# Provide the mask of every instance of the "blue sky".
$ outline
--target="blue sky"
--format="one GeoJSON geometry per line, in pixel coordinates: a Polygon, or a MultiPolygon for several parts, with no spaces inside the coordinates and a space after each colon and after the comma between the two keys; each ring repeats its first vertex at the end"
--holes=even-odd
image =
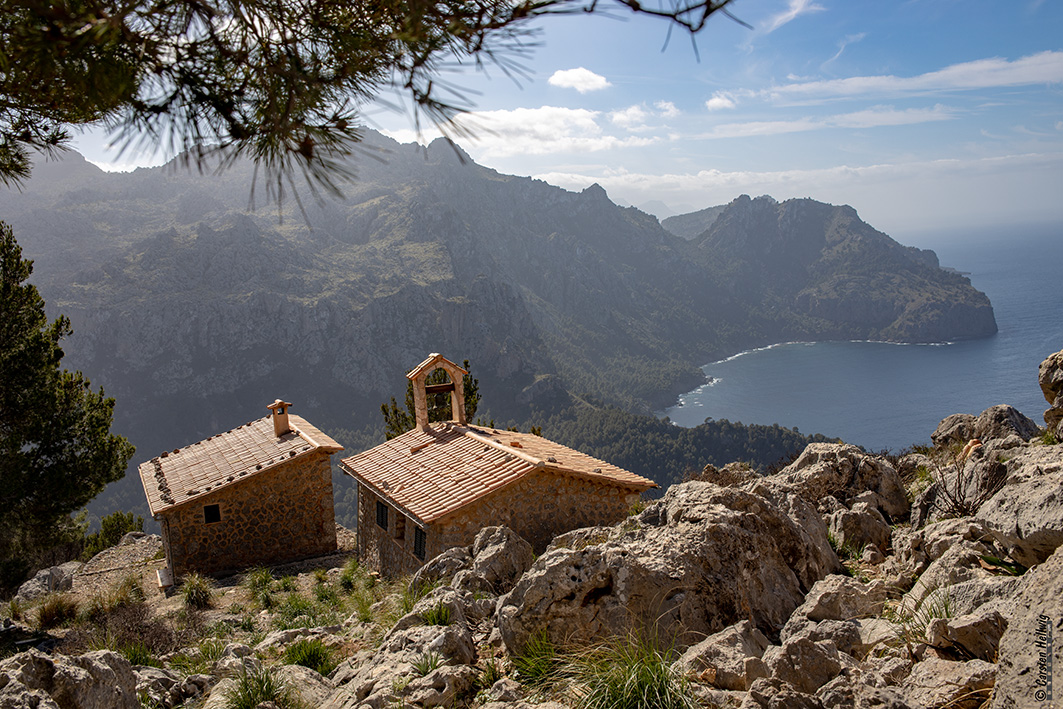
{"type": "MultiPolygon", "coordinates": [[[[739,194],[803,197],[853,205],[865,220],[892,235],[944,227],[1063,221],[1063,3],[1059,0],[913,0],[890,2],[823,0],[737,0],[730,7],[752,30],[717,15],[696,38],[696,53],[687,35],[651,18],[631,18],[617,8],[610,17],[573,15],[536,20],[538,45],[523,62],[531,76],[517,84],[496,68],[449,72],[446,78],[464,89],[476,108],[462,120],[475,129],[478,139],[457,141],[476,161],[508,174],[530,175],[575,191],[597,181],[615,201],[641,206],[656,200],[679,212],[728,202],[739,194]]],[[[418,134],[406,114],[372,106],[366,113],[371,125],[402,141],[429,141],[439,134],[431,125],[418,134]]],[[[87,137],[78,148],[98,163],[107,156],[87,137]]]]}

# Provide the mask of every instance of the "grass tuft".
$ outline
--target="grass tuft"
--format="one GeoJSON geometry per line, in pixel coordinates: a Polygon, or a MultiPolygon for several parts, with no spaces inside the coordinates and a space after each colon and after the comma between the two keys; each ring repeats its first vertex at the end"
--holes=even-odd
{"type": "Polygon", "coordinates": [[[41,630],[46,630],[73,622],[78,616],[78,604],[73,597],[63,594],[51,594],[45,598],[38,608],[37,621],[37,627],[41,630]]]}
{"type": "Polygon", "coordinates": [[[181,592],[186,608],[197,610],[202,610],[212,607],[214,600],[214,589],[212,580],[197,573],[191,573],[184,578],[181,588],[181,592]]]}
{"type": "Polygon", "coordinates": [[[300,705],[292,689],[278,680],[266,669],[242,672],[237,679],[235,686],[226,695],[224,705],[226,709],[256,709],[260,704],[271,703],[284,709],[294,709],[300,705]]]}
{"type": "Polygon", "coordinates": [[[299,665],[309,668],[324,676],[329,675],[338,664],[331,649],[324,644],[320,639],[313,639],[303,638],[287,647],[284,654],[284,664],[299,665]]]}
{"type": "Polygon", "coordinates": [[[448,626],[452,623],[451,614],[451,608],[441,601],[421,615],[426,625],[443,626],[448,626]]]}
{"type": "Polygon", "coordinates": [[[550,685],[560,677],[562,666],[562,658],[557,648],[550,640],[546,632],[542,630],[531,636],[520,654],[511,659],[519,681],[532,687],[544,687],[550,685]]]}
{"type": "Polygon", "coordinates": [[[693,699],[686,679],[672,669],[672,651],[662,651],[650,639],[634,635],[629,635],[576,656],[573,661],[574,677],[582,690],[579,702],[580,709],[694,709],[700,705],[693,699]]]}
{"type": "Polygon", "coordinates": [[[414,672],[419,676],[426,676],[439,667],[442,663],[442,655],[433,651],[429,651],[419,656],[413,663],[414,672]]]}

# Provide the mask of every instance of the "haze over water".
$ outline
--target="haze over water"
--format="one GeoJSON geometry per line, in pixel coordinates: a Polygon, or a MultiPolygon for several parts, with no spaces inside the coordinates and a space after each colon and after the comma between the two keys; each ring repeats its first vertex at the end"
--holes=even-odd
{"type": "Polygon", "coordinates": [[[1051,227],[1000,229],[959,233],[940,232],[896,237],[900,242],[936,250],[942,265],[967,272],[974,286],[988,295],[993,305],[999,331],[993,338],[936,345],[904,345],[864,342],[789,343],[743,353],[702,367],[714,381],[680,397],[680,403],[662,413],[680,426],[695,426],[708,418],[796,427],[805,434],[821,433],[875,450],[886,448],[897,450],[914,443],[926,443],[940,420],[951,413],[977,413],[994,404],[1010,403],[1043,427],[1042,415],[1047,406],[1037,382],[1037,368],[1045,356],[1063,348],[1063,225],[1051,227]]]}

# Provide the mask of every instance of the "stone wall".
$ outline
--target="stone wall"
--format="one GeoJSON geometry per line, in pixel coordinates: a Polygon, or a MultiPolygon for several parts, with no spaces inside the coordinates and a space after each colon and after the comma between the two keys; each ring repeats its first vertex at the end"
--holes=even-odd
{"type": "Polygon", "coordinates": [[[393,577],[413,572],[427,560],[452,547],[470,546],[479,530],[487,526],[500,525],[510,527],[530,543],[537,554],[542,553],[555,535],[583,527],[614,524],[623,519],[640,496],[634,491],[546,471],[537,471],[427,527],[425,560],[414,556],[414,522],[406,518],[403,539],[396,538],[396,521],[402,513],[389,503],[389,528],[385,531],[376,524],[376,502],[381,499],[363,485],[359,484],[359,556],[362,564],[393,577]]]}
{"type": "Polygon", "coordinates": [[[336,541],[329,453],[319,451],[263,472],[162,513],[164,548],[171,571],[178,577],[192,571],[215,573],[238,570],[257,565],[280,563],[330,553],[336,550],[336,541]],[[221,521],[210,523],[205,522],[205,507],[217,504],[221,521]]]}

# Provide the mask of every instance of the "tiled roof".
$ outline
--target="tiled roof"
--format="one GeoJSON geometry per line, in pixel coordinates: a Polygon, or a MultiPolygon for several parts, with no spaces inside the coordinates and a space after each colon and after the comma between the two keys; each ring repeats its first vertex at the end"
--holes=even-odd
{"type": "Polygon", "coordinates": [[[292,430],[280,437],[274,435],[272,416],[267,416],[177,450],[166,452],[139,466],[139,472],[152,514],[177,506],[295,458],[321,450],[331,453],[342,451],[342,446],[301,417],[288,413],[289,426],[292,430]]]}
{"type": "Polygon", "coordinates": [[[465,369],[448,360],[439,353],[432,353],[405,376],[411,380],[420,374],[434,368],[442,362],[443,362],[464,374],[469,374],[465,369]]]}
{"type": "Polygon", "coordinates": [[[415,429],[363,453],[341,460],[341,467],[423,523],[433,522],[537,470],[546,470],[561,475],[571,475],[639,492],[657,486],[653,481],[536,435],[475,426],[462,426],[452,422],[432,423],[429,431],[415,429]]]}

